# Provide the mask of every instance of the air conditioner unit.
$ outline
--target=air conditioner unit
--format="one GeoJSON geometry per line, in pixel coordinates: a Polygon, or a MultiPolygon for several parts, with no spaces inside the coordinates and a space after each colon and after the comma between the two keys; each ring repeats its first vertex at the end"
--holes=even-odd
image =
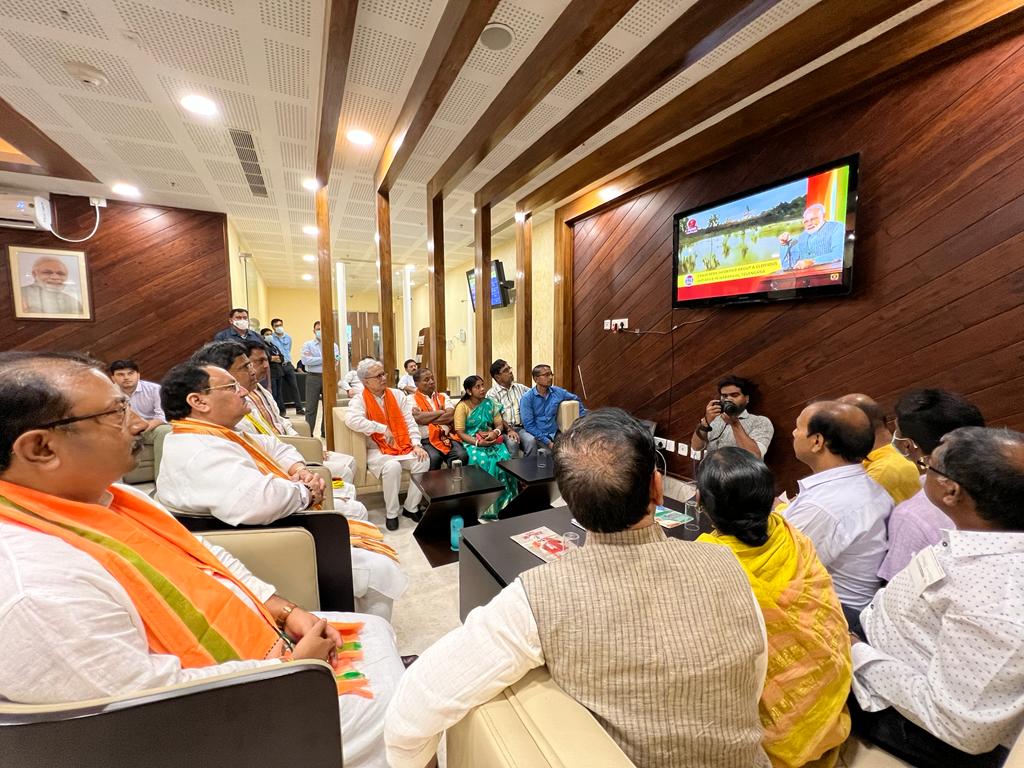
{"type": "Polygon", "coordinates": [[[0,227],[30,230],[51,230],[52,224],[52,216],[48,194],[0,188],[0,227]]]}

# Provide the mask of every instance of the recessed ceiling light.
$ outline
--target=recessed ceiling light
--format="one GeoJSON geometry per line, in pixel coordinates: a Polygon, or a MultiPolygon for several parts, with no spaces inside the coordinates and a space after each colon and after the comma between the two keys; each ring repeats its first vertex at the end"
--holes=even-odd
{"type": "Polygon", "coordinates": [[[475,215],[477,213],[477,209],[476,207],[472,207],[471,210],[471,214],[475,215]]]}
{"type": "Polygon", "coordinates": [[[218,115],[219,110],[215,102],[209,98],[198,94],[190,94],[181,98],[180,103],[183,108],[192,113],[207,117],[218,115]]]}
{"type": "Polygon", "coordinates": [[[514,215],[514,220],[519,223],[523,223],[526,218],[526,213],[521,211],[517,211],[514,215]]]}
{"type": "Polygon", "coordinates": [[[304,273],[300,278],[304,281],[312,281],[313,279],[313,275],[308,273],[304,273]]]}
{"type": "Polygon", "coordinates": [[[307,225],[302,227],[302,232],[307,235],[312,236],[316,236],[319,231],[317,227],[312,225],[307,225]]]}
{"type": "Polygon", "coordinates": [[[615,187],[603,187],[598,192],[598,197],[603,201],[608,201],[613,199],[619,195],[619,190],[615,187]]]}
{"type": "Polygon", "coordinates": [[[317,179],[313,178],[308,178],[302,181],[302,185],[306,190],[314,192],[320,188],[320,185],[317,179]]]}
{"type": "Polygon", "coordinates": [[[374,141],[373,135],[361,129],[351,129],[346,134],[346,138],[351,142],[358,145],[363,146],[371,145],[374,141]]]}
{"type": "Polygon", "coordinates": [[[308,263],[312,263],[316,262],[317,258],[314,254],[307,254],[302,257],[304,261],[308,263]]]}
{"type": "Polygon", "coordinates": [[[139,197],[141,194],[139,189],[133,185],[118,182],[114,184],[111,189],[115,194],[132,197],[139,197]]]}
{"type": "Polygon", "coordinates": [[[480,43],[485,47],[491,50],[502,50],[510,46],[514,40],[514,33],[512,28],[504,24],[498,23],[489,23],[484,28],[479,37],[480,43]]]}

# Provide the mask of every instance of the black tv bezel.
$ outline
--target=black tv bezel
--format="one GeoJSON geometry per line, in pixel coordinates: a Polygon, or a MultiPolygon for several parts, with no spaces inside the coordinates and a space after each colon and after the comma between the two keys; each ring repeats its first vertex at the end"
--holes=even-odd
{"type": "MultiPolygon", "coordinates": [[[[503,264],[500,260],[492,260],[491,265],[492,273],[492,278],[496,277],[498,281],[500,303],[496,304],[492,302],[490,308],[505,308],[511,305],[511,301],[508,284],[505,279],[503,264]]],[[[475,281],[475,268],[466,271],[467,283],[467,288],[474,313],[476,308],[473,287],[475,281]]]]}
{"type": "Polygon", "coordinates": [[[673,236],[671,296],[673,309],[695,309],[736,304],[744,305],[801,299],[846,296],[853,292],[853,259],[856,240],[855,231],[856,210],[858,205],[859,171],[860,154],[856,153],[749,189],[675,214],[673,218],[673,236]],[[845,225],[847,236],[844,249],[843,280],[834,285],[797,288],[784,290],[685,300],[677,300],[677,291],[679,275],[679,230],[680,221],[716,207],[758,194],[774,187],[786,184],[837,168],[843,165],[850,166],[848,200],[845,225]]]}

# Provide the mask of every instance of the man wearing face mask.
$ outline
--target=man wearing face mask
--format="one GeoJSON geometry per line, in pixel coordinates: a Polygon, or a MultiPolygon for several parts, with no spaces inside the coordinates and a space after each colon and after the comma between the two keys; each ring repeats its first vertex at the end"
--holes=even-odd
{"type": "Polygon", "coordinates": [[[292,337],[286,333],[282,319],[276,318],[271,320],[272,335],[270,341],[281,351],[283,359],[282,364],[282,378],[280,382],[280,391],[275,391],[274,396],[282,416],[286,416],[286,408],[285,403],[290,396],[295,405],[297,415],[305,415],[303,395],[298,386],[295,368],[292,362],[292,337]]]}
{"type": "Polygon", "coordinates": [[[261,340],[261,336],[249,327],[249,314],[246,308],[232,308],[229,314],[229,327],[218,332],[214,337],[214,341],[242,341],[248,339],[257,341],[261,340]]]}
{"type": "MultiPolygon", "coordinates": [[[[306,419],[312,433],[315,426],[318,406],[322,393],[322,378],[324,359],[321,342],[321,322],[317,320],[314,324],[314,332],[315,338],[304,343],[301,352],[301,358],[307,374],[306,383],[306,419]]],[[[337,365],[340,360],[340,351],[336,343],[334,349],[334,364],[337,365]]],[[[325,437],[325,425],[321,423],[320,437],[325,437]]],[[[324,414],[325,420],[328,415],[324,414]]]]}

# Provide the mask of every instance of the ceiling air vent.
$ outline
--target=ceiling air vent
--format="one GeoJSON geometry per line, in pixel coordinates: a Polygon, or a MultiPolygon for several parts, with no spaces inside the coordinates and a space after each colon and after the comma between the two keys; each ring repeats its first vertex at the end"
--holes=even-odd
{"type": "Polygon", "coordinates": [[[268,193],[266,184],[255,147],[252,134],[246,131],[235,129],[229,129],[231,139],[250,190],[255,197],[268,198],[268,193]]]}

